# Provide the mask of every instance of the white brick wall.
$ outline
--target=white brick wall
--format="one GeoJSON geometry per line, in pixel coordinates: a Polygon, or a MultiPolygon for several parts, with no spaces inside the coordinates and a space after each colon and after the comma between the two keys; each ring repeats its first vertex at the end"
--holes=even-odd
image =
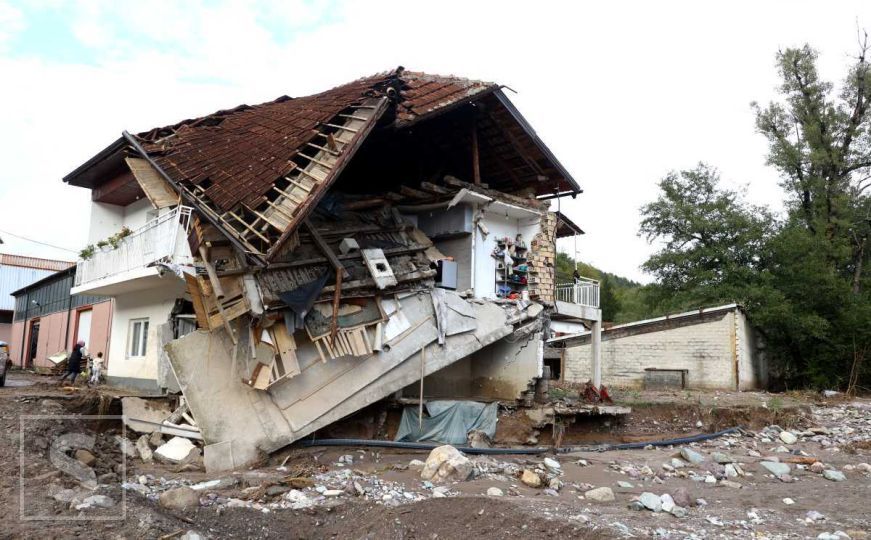
{"type": "MultiPolygon", "coordinates": [[[[676,369],[688,369],[687,386],[693,388],[735,389],[734,357],[732,342],[737,332],[735,316],[736,311],[732,311],[713,321],[608,339],[607,334],[603,335],[602,348],[602,382],[608,387],[642,387],[645,368],[676,369]]],[[[591,355],[589,343],[567,348],[564,353],[564,379],[573,382],[585,382],[591,378],[591,355]]],[[[739,357],[751,352],[749,346],[737,347],[739,357]]],[[[755,387],[755,383],[744,384],[742,380],[742,388],[755,387]]],[[[749,366],[752,361],[748,359],[741,364],[749,366]]],[[[741,329],[745,328],[743,321],[739,320],[741,329]]]]}

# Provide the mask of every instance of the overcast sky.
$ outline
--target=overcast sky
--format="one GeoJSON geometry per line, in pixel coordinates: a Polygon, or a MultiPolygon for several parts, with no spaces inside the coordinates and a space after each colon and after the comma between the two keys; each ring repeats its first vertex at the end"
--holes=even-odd
{"type": "MultiPolygon", "coordinates": [[[[690,168],[701,159],[719,168],[725,180],[735,186],[746,185],[752,202],[778,205],[782,197],[775,172],[765,165],[766,142],[755,134],[750,102],[773,99],[777,83],[773,57],[779,48],[809,43],[821,51],[821,68],[825,77],[839,81],[856,48],[856,24],[871,28],[871,1],[779,2],[563,2],[528,1],[351,2],[129,1],[0,0],[0,230],[78,251],[87,239],[89,191],[64,185],[60,178],[117,138],[123,130],[140,131],[244,103],[259,103],[282,95],[301,96],[400,65],[409,69],[500,82],[518,93],[508,95],[585,190],[577,200],[563,200],[562,209],[588,233],[577,242],[581,259],[608,271],[649,282],[638,267],[654,249],[637,236],[639,206],[657,196],[655,183],[671,169],[690,168]]],[[[75,254],[41,246],[0,232],[0,251],[72,259],[75,254]]]]}

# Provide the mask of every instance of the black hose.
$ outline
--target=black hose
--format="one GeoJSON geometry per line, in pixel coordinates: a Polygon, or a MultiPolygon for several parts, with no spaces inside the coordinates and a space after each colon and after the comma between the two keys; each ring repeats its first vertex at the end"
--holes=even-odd
{"type": "MultiPolygon", "coordinates": [[[[568,453],[582,451],[600,451],[621,450],[643,448],[647,446],[668,446],[708,440],[739,431],[740,427],[733,427],[718,432],[687,437],[656,441],[630,443],[591,445],[559,448],[555,449],[544,447],[520,448],[488,448],[456,447],[460,451],[470,454],[499,455],[533,455],[551,452],[562,453],[568,453]]],[[[303,447],[329,446],[354,446],[407,449],[412,450],[431,450],[443,445],[438,443],[413,442],[363,439],[311,439],[300,442],[303,447]]]]}

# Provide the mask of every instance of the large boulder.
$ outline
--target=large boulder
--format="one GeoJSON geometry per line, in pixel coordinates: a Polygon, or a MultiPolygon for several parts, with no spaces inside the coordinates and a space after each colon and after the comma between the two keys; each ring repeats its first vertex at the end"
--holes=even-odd
{"type": "Polygon", "coordinates": [[[460,481],[464,481],[470,478],[474,470],[472,462],[462,453],[454,447],[450,445],[443,445],[432,450],[427,459],[421,472],[421,479],[435,482],[451,480],[460,481]]]}
{"type": "Polygon", "coordinates": [[[188,510],[197,508],[199,505],[199,494],[188,486],[183,486],[165,491],[159,497],[159,503],[162,507],[174,510],[188,510]]]}

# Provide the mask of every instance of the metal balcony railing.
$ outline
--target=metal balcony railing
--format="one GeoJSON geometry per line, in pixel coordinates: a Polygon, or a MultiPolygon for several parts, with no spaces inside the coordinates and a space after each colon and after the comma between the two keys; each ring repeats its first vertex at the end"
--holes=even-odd
{"type": "Polygon", "coordinates": [[[186,243],[186,234],[189,227],[192,208],[184,206],[178,206],[170,212],[150,221],[123,239],[116,249],[98,250],[91,258],[77,262],[75,281],[76,287],[98,280],[147,266],[158,261],[177,262],[180,241],[186,243]]]}
{"type": "Polygon", "coordinates": [[[575,283],[556,284],[556,299],[559,301],[591,307],[595,308],[599,308],[599,282],[595,280],[587,278],[581,278],[575,283]]]}

